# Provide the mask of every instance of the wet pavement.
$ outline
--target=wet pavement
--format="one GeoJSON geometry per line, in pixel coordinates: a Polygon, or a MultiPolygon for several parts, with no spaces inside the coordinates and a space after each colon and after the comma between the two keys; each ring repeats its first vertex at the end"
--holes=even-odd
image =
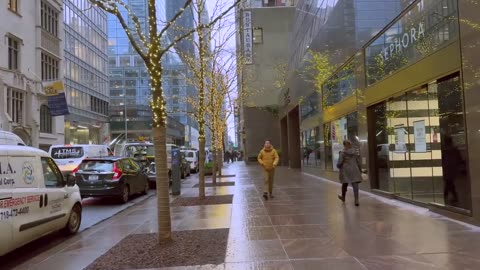
{"type": "MultiPolygon", "coordinates": [[[[379,198],[362,193],[359,207],[354,207],[352,190],[347,193],[347,201],[344,205],[337,199],[338,185],[294,170],[279,168],[276,174],[274,199],[266,201],[262,199],[262,175],[258,167],[235,163],[224,169],[224,174],[236,174],[236,177],[223,178],[222,181],[236,181],[235,186],[215,187],[206,188],[208,195],[234,195],[233,204],[186,207],[171,207],[173,230],[187,230],[221,228],[230,228],[225,264],[219,265],[180,267],[166,269],[258,269],[373,270],[411,270],[449,269],[454,270],[480,269],[480,228],[460,223],[411,205],[379,198]]],[[[89,264],[129,234],[156,232],[156,198],[152,197],[69,239],[30,259],[15,269],[81,269],[89,264]]],[[[192,177],[183,182],[182,196],[197,196],[196,177],[192,177]]]]}

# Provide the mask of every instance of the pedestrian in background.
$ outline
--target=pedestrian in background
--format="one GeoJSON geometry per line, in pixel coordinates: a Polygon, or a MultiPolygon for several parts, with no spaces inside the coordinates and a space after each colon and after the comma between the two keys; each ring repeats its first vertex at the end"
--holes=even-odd
{"type": "Polygon", "coordinates": [[[338,195],[338,198],[343,202],[345,202],[345,198],[348,186],[348,183],[352,185],[354,191],[355,203],[356,206],[359,206],[359,184],[362,180],[362,175],[361,169],[360,156],[357,150],[351,146],[353,145],[348,139],[343,142],[344,149],[339,152],[339,158],[337,163],[337,167],[340,171],[340,181],[342,184],[342,195],[338,195]]]}
{"type": "Polygon", "coordinates": [[[279,157],[277,152],[271,144],[270,140],[266,140],[263,148],[260,152],[257,158],[258,162],[262,166],[264,175],[264,192],[263,196],[267,201],[269,198],[273,198],[273,186],[275,169],[279,161],[279,157]]]}

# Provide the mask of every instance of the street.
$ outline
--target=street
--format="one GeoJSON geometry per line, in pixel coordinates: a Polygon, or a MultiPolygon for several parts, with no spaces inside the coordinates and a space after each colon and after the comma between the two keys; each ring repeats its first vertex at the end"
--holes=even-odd
{"type": "MultiPolygon", "coordinates": [[[[125,204],[121,204],[116,200],[105,198],[86,198],[82,200],[83,211],[82,212],[82,220],[79,233],[86,230],[95,225],[121,212],[122,211],[139,203],[154,195],[156,191],[150,190],[148,194],[143,196],[134,195],[129,202],[125,204]]],[[[19,265],[25,261],[40,254],[44,251],[53,248],[73,236],[66,236],[61,232],[57,232],[43,237],[16,250],[4,256],[0,257],[0,269],[11,269],[19,265]]]]}

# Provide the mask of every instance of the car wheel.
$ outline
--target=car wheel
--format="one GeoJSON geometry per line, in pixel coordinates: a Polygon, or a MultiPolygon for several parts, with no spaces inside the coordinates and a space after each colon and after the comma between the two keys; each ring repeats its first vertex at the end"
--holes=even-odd
{"type": "Polygon", "coordinates": [[[81,216],[82,209],[80,205],[79,204],[75,204],[71,211],[68,221],[64,229],[64,232],[69,235],[74,234],[79,230],[81,222],[82,217],[81,216]]]}
{"type": "Polygon", "coordinates": [[[122,203],[127,203],[129,200],[130,192],[129,187],[128,185],[124,185],[123,190],[122,188],[122,193],[121,198],[120,198],[122,203]]]}
{"type": "Polygon", "coordinates": [[[150,184],[147,180],[143,191],[142,194],[146,195],[147,194],[149,190],[150,184]]]}

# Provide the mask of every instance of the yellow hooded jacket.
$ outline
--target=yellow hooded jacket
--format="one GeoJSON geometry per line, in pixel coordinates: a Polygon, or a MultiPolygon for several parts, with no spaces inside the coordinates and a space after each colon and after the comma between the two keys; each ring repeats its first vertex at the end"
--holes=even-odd
{"type": "Polygon", "coordinates": [[[268,171],[271,170],[278,165],[279,159],[279,157],[277,152],[273,147],[269,149],[267,149],[263,148],[260,152],[257,159],[260,164],[264,169],[268,171]]]}

